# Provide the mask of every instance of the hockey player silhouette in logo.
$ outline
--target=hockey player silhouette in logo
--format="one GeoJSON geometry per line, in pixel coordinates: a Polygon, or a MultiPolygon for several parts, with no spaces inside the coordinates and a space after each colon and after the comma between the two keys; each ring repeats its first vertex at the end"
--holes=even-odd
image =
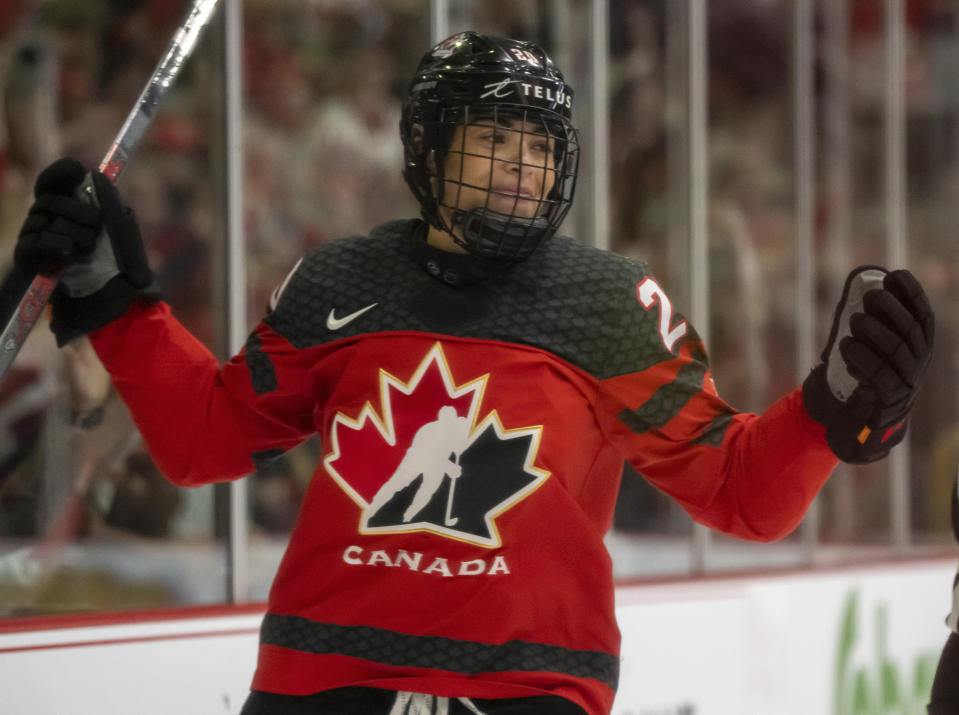
{"type": "Polygon", "coordinates": [[[373,515],[393,499],[399,492],[413,484],[418,477],[422,479],[411,502],[403,514],[403,523],[409,523],[427,505],[443,483],[444,477],[449,476],[451,483],[446,508],[445,525],[452,526],[457,520],[450,515],[455,482],[462,475],[462,469],[458,462],[460,454],[465,450],[469,436],[469,424],[468,419],[458,416],[453,406],[445,406],[439,409],[436,420],[425,424],[419,428],[399,465],[389,479],[381,486],[368,507],[368,514],[373,515]]]}

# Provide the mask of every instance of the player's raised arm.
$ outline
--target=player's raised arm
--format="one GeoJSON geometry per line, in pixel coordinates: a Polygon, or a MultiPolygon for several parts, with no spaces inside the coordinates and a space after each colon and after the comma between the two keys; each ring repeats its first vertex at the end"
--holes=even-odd
{"type": "Polygon", "coordinates": [[[312,404],[309,400],[285,399],[282,389],[266,397],[257,394],[243,355],[221,368],[213,354],[172,317],[168,306],[160,300],[160,291],[149,266],[134,212],[124,205],[116,188],[101,172],[89,173],[73,159],[60,159],[41,173],[36,182],[36,199],[24,223],[15,250],[15,270],[27,276],[50,271],[63,271],[51,299],[52,317],[50,325],[60,346],[87,334],[129,408],[158,466],[170,480],[183,484],[197,484],[240,477],[254,470],[260,454],[290,447],[302,441],[311,429],[308,417],[312,404]]]}
{"type": "Polygon", "coordinates": [[[672,315],[665,324],[661,319],[668,302],[663,293],[646,307],[649,320],[661,322],[659,356],[641,369],[603,382],[598,413],[610,438],[645,478],[676,499],[696,521],[741,538],[774,541],[795,529],[839,460],[860,464],[882,458],[904,437],[906,419],[930,364],[935,322],[928,299],[911,272],[868,267],[853,270],[846,283],[821,360],[801,386],[778,400],[760,415],[738,412],[716,395],[703,344],[680,316],[672,315]]]}

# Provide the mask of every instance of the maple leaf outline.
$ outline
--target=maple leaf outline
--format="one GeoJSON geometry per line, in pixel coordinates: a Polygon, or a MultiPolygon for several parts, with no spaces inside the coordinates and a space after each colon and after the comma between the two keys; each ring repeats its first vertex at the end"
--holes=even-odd
{"type": "Polygon", "coordinates": [[[360,508],[359,532],[367,534],[430,532],[449,538],[491,548],[497,548],[503,545],[494,519],[527,497],[544,483],[551,473],[535,466],[542,434],[542,425],[508,429],[504,427],[496,410],[492,409],[477,425],[478,413],[489,377],[488,373],[459,386],[455,384],[441,344],[437,342],[427,354],[408,381],[403,381],[382,368],[379,371],[379,401],[381,409],[378,413],[370,400],[366,402],[357,417],[351,418],[339,411],[334,418],[330,430],[330,451],[323,461],[327,472],[360,508]],[[367,522],[370,516],[367,512],[368,502],[333,465],[342,457],[339,438],[339,427],[360,432],[370,423],[388,447],[397,447],[396,427],[393,416],[391,390],[406,396],[412,396],[430,369],[435,367],[448,397],[453,401],[472,394],[468,415],[470,430],[463,454],[491,427],[500,441],[522,438],[530,438],[522,469],[533,478],[528,484],[497,504],[484,515],[489,538],[426,521],[418,521],[397,525],[370,527],[367,522]]]}

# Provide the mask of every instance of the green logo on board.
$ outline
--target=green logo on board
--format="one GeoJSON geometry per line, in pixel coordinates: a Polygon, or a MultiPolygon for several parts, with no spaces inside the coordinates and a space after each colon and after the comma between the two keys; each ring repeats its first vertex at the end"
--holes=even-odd
{"type": "Polygon", "coordinates": [[[852,657],[856,646],[862,636],[858,590],[852,590],[846,600],[841,617],[835,675],[833,715],[925,715],[927,703],[939,657],[938,653],[903,654],[889,652],[887,637],[889,620],[887,605],[881,601],[876,607],[873,616],[875,652],[871,662],[854,663],[852,657]]]}

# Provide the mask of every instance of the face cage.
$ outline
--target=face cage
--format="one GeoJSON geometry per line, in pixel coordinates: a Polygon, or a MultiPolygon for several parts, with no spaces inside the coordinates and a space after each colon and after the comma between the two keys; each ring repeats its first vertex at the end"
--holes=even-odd
{"type": "Polygon", "coordinates": [[[579,149],[577,133],[568,120],[550,111],[521,105],[481,105],[443,111],[432,135],[437,139],[437,146],[448,147],[443,155],[437,153],[430,176],[436,200],[438,227],[450,233],[455,241],[471,253],[484,258],[510,262],[527,258],[541,242],[555,234],[571,206],[577,173],[579,149]],[[476,127],[476,132],[491,137],[487,142],[468,141],[468,127],[476,127]],[[449,163],[459,164],[451,176],[446,175],[449,163]],[[485,200],[476,204],[477,194],[485,195],[485,200]],[[489,164],[484,172],[475,171],[484,164],[489,164]],[[463,128],[457,137],[457,127],[463,128]],[[445,217],[443,208],[450,210],[445,217]]]}

